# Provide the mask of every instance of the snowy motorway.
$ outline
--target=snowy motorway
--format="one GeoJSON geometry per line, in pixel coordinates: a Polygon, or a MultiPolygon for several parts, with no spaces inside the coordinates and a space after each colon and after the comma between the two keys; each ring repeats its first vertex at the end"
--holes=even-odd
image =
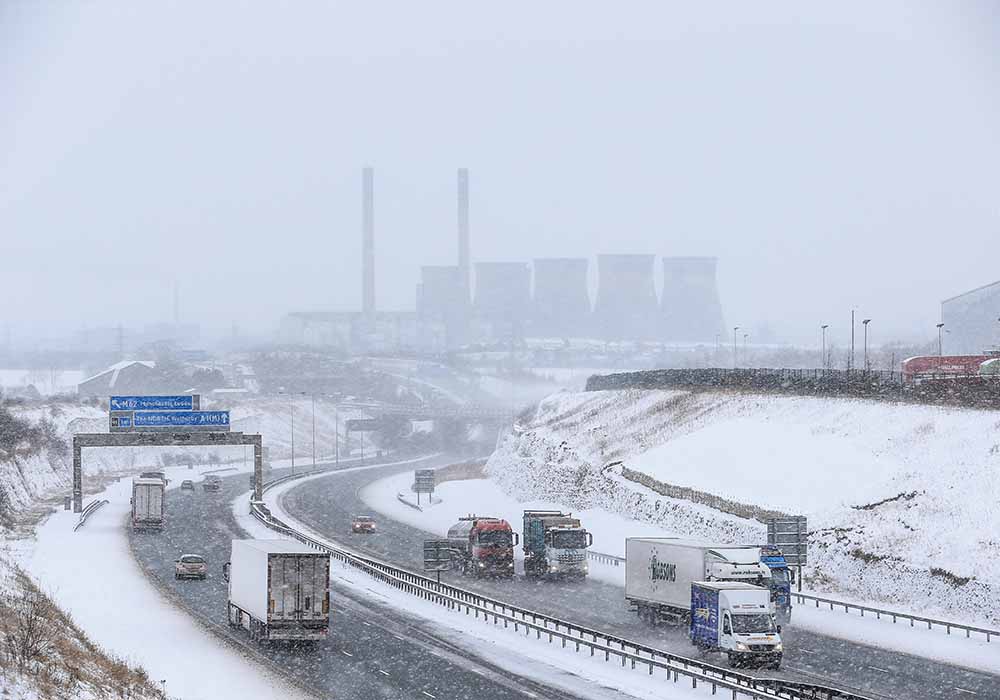
{"type": "MultiPolygon", "coordinates": [[[[1000,678],[928,660],[792,628],[786,630],[785,662],[781,677],[849,689],[880,698],[910,698],[997,697],[1000,678]]],[[[381,519],[375,536],[351,536],[349,530],[351,515],[369,510],[357,495],[359,490],[371,482],[397,472],[412,470],[412,466],[388,466],[383,468],[334,474],[291,489],[282,497],[282,508],[315,531],[383,559],[419,571],[422,566],[422,543],[428,534],[395,521],[381,519]]],[[[620,588],[591,579],[581,583],[556,582],[496,581],[467,579],[457,575],[446,575],[451,582],[505,601],[688,656],[693,651],[682,631],[644,627],[626,607],[620,588]]]]}
{"type": "MultiPolygon", "coordinates": [[[[370,596],[334,583],[331,632],[329,638],[313,647],[258,646],[250,653],[260,661],[293,677],[298,684],[324,697],[371,698],[540,698],[573,699],[573,694],[519,676],[472,653],[441,635],[436,625],[405,616],[388,606],[373,604],[370,596]]],[[[167,523],[162,533],[129,533],[133,552],[144,572],[195,616],[245,649],[251,647],[243,630],[231,631],[226,620],[226,586],[221,575],[221,566],[229,557],[231,539],[248,536],[239,529],[229,504],[248,489],[246,473],[224,479],[220,493],[170,491],[167,523]],[[173,560],[184,551],[204,554],[211,564],[207,581],[174,581],[173,560]]],[[[279,477],[287,470],[276,470],[271,476],[279,477]]],[[[426,462],[427,466],[441,466],[436,462],[426,462]]]]}

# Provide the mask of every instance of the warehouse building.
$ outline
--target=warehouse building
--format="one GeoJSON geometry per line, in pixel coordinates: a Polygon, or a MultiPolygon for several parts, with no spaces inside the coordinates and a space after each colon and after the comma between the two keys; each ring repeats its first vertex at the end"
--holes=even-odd
{"type": "Polygon", "coordinates": [[[1000,347],[1000,280],[942,301],[941,320],[944,324],[942,342],[944,355],[980,354],[1000,347]]]}

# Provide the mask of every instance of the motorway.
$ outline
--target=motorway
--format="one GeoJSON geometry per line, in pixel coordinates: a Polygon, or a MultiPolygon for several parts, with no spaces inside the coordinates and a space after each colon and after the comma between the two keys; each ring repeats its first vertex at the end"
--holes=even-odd
{"type": "MultiPolygon", "coordinates": [[[[168,491],[166,525],[160,533],[129,533],[132,551],[144,573],[202,622],[245,649],[252,648],[249,654],[321,697],[374,699],[495,698],[499,699],[552,698],[567,700],[579,697],[555,687],[519,676],[446,639],[435,624],[406,614],[389,606],[376,604],[365,594],[335,583],[332,590],[331,631],[328,639],[313,646],[251,645],[244,630],[232,630],[227,623],[227,587],[221,575],[221,565],[229,559],[231,539],[247,537],[238,526],[229,506],[234,498],[249,491],[246,473],[223,478],[223,489],[215,494],[203,492],[199,483],[195,492],[168,491]],[[174,559],[182,553],[196,553],[208,557],[210,575],[206,581],[174,581],[173,574],[174,559]]],[[[616,691],[594,687],[585,697],[622,698],[616,691]]],[[[287,470],[274,470],[272,479],[282,475],[287,470]]],[[[441,462],[427,462],[419,466],[439,466],[441,462]]]]}
{"type": "MultiPolygon", "coordinates": [[[[784,630],[785,650],[782,673],[761,672],[762,677],[780,677],[852,690],[874,698],[901,699],[1000,698],[1000,678],[921,658],[795,629],[791,625],[784,630]]],[[[636,614],[627,609],[621,588],[590,579],[579,583],[530,581],[519,576],[512,581],[478,580],[447,572],[442,580],[527,608],[688,656],[695,653],[682,629],[661,626],[653,629],[638,621],[636,614]]],[[[282,496],[281,505],[288,513],[317,532],[379,558],[418,572],[422,570],[422,542],[429,534],[385,517],[378,520],[379,531],[373,535],[350,535],[350,521],[353,514],[370,512],[370,508],[359,499],[358,491],[370,482],[403,471],[411,471],[414,467],[390,466],[382,468],[331,475],[291,489],[282,496]]],[[[723,666],[725,657],[712,654],[704,659],[723,666]]]]}

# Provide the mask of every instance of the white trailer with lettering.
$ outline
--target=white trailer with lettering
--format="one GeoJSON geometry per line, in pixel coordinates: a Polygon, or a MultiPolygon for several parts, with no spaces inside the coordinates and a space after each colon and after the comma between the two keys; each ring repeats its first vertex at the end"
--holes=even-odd
{"type": "Polygon", "coordinates": [[[692,584],[701,581],[739,581],[767,587],[770,577],[770,569],[760,562],[760,547],[708,543],[678,538],[626,538],[625,598],[642,620],[653,624],[661,620],[688,623],[691,614],[692,584]]]}

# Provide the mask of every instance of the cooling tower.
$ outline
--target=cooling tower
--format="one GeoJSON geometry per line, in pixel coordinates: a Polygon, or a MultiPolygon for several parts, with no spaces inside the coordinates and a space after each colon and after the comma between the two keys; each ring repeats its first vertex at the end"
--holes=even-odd
{"type": "Polygon", "coordinates": [[[640,340],[657,338],[659,328],[657,302],[653,278],[654,255],[639,254],[635,255],[598,255],[598,292],[594,310],[594,322],[599,335],[609,340],[640,340]]]}
{"type": "Polygon", "coordinates": [[[716,280],[716,257],[667,257],[663,259],[664,283],[662,301],[662,330],[664,339],[673,342],[715,342],[717,334],[724,334],[724,324],[716,280]]]}
{"type": "Polygon", "coordinates": [[[484,262],[475,264],[476,274],[475,297],[473,311],[477,319],[488,321],[514,321],[523,322],[529,313],[530,297],[530,271],[527,264],[514,262],[484,262]]]}
{"type": "Polygon", "coordinates": [[[589,334],[591,308],[587,282],[588,260],[584,258],[544,258],[534,260],[534,295],[532,307],[532,335],[536,337],[584,337],[589,334]]]}

